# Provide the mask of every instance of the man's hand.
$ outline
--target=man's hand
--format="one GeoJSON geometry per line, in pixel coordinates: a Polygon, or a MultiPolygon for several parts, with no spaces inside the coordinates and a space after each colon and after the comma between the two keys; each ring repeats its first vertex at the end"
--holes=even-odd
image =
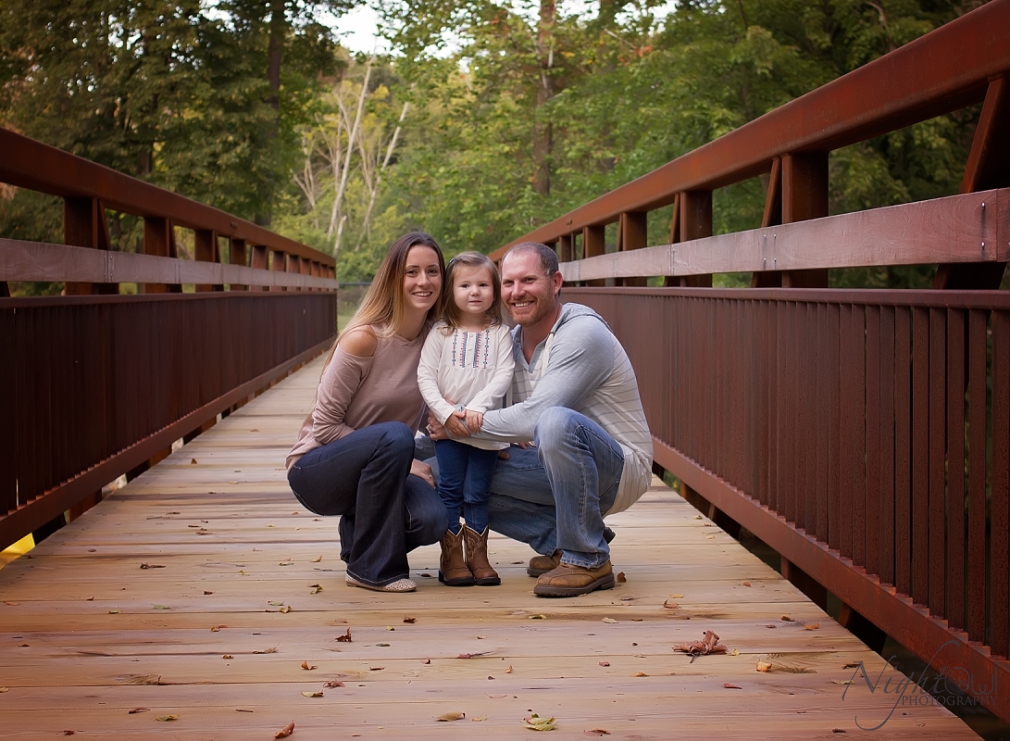
{"type": "Polygon", "coordinates": [[[435,487],[435,482],[431,468],[427,463],[413,458],[411,465],[410,474],[417,476],[433,487],[435,487]]]}
{"type": "Polygon", "coordinates": [[[480,412],[474,411],[467,409],[465,412],[465,419],[466,425],[470,433],[474,433],[479,432],[483,422],[483,414],[480,412]]]}
{"type": "Polygon", "coordinates": [[[444,425],[447,432],[454,437],[470,437],[470,432],[465,421],[467,418],[466,412],[455,412],[445,421],[444,425]]]}

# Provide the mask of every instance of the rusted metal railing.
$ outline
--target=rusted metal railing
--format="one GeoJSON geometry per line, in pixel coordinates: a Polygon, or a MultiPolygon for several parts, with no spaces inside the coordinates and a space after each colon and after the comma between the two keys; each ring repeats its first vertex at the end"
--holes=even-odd
{"type": "Polygon", "coordinates": [[[963,17],[511,242],[492,256],[521,241],[542,241],[558,249],[566,282],[562,297],[595,307],[609,322],[634,361],[656,446],[656,465],[678,477],[687,497],[751,531],[781,554],[784,573],[817,597],[829,590],[843,600],[843,623],[860,614],[905,645],[1004,720],[1010,720],[1010,360],[1010,292],[998,290],[1010,253],[1010,85],[1010,0],[994,0],[963,17]],[[828,218],[828,155],[836,149],[981,101],[983,105],[959,195],[828,218]],[[712,190],[762,174],[769,174],[761,228],[712,236],[712,190]],[[938,264],[933,291],[828,290],[829,268],[938,264]],[[647,212],[674,203],[668,243],[648,247],[647,212]],[[751,289],[712,289],[712,273],[752,272],[751,289]],[[617,245],[605,245],[605,226],[617,222],[617,245]],[[664,287],[643,287],[658,275],[664,287]]]}
{"type": "Polygon", "coordinates": [[[64,198],[64,245],[0,239],[0,296],[6,296],[7,281],[62,281],[68,295],[48,298],[0,298],[0,462],[0,548],[99,498],[102,487],[123,474],[134,475],[165,455],[175,440],[192,436],[331,344],[336,328],[335,259],[238,218],[0,128],[0,181],[64,198]],[[143,254],[121,253],[110,249],[106,208],[143,218],[143,254]],[[195,260],[177,259],[176,226],[194,230],[195,260]],[[118,283],[136,283],[141,295],[118,295],[118,283]],[[223,263],[219,241],[227,240],[227,263],[223,263]],[[183,293],[184,284],[194,285],[196,293],[183,293]]]}

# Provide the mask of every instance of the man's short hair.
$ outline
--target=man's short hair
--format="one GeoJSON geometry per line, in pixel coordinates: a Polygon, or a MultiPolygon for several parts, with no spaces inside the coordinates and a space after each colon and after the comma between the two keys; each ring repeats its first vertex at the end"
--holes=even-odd
{"type": "Polygon", "coordinates": [[[550,277],[559,271],[559,264],[556,252],[545,244],[533,242],[524,242],[516,245],[509,250],[505,257],[513,253],[522,252],[531,252],[537,254],[546,276],[550,277]]]}

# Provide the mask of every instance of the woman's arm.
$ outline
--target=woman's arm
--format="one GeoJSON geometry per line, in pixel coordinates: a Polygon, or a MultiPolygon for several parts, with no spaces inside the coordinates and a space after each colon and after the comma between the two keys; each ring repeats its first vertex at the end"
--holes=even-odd
{"type": "Polygon", "coordinates": [[[377,343],[373,330],[369,327],[360,327],[340,338],[332,356],[320,379],[315,407],[312,414],[312,435],[319,444],[324,445],[345,436],[355,430],[344,423],[344,415],[371,364],[377,343]]]}

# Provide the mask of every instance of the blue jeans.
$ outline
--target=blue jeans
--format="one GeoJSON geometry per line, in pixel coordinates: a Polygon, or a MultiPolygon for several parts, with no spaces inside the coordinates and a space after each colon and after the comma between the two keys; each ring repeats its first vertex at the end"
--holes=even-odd
{"type": "Polygon", "coordinates": [[[375,586],[384,586],[409,575],[407,553],[417,547],[438,542],[445,532],[447,524],[445,510],[435,490],[420,478],[408,474],[414,455],[414,435],[404,423],[388,422],[369,426],[307,453],[294,464],[288,473],[288,481],[297,499],[310,511],[323,516],[340,515],[339,530],[342,558],[347,564],[346,573],[359,581],[375,586]]]}
{"type": "Polygon", "coordinates": [[[439,478],[438,492],[447,511],[450,529],[454,534],[459,532],[461,511],[469,528],[481,534],[488,525],[488,502],[490,495],[490,485],[498,457],[498,451],[481,449],[455,440],[441,440],[434,443],[438,464],[439,478]]]}
{"type": "Polygon", "coordinates": [[[492,495],[489,504],[489,525],[491,529],[515,540],[527,543],[540,554],[549,555],[556,549],[563,550],[563,562],[594,569],[609,560],[609,546],[604,535],[603,514],[613,508],[623,470],[624,454],[619,444],[596,423],[585,416],[568,408],[554,407],[543,412],[535,428],[535,447],[523,449],[514,446],[509,448],[507,461],[499,458],[491,484],[492,495]]]}

